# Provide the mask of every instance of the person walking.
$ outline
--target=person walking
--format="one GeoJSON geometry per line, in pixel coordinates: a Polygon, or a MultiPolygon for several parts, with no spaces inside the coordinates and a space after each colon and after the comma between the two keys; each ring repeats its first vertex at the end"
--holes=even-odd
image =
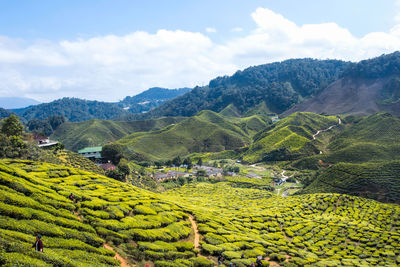
{"type": "Polygon", "coordinates": [[[41,235],[39,233],[36,237],[36,241],[35,242],[32,246],[33,249],[34,247],[36,251],[44,252],[43,251],[43,243],[41,239],[41,235]]]}

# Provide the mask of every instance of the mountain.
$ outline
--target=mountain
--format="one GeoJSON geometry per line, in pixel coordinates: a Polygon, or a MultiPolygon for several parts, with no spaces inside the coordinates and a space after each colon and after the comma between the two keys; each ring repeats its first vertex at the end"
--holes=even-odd
{"type": "Polygon", "coordinates": [[[0,108],[0,119],[3,118],[9,117],[10,115],[14,114],[14,113],[10,111],[3,108],[0,108]]]}
{"type": "Polygon", "coordinates": [[[342,74],[341,78],[334,82],[326,88],[310,99],[293,107],[284,113],[284,116],[297,111],[303,111],[328,114],[349,114],[370,115],[380,111],[387,111],[400,117],[400,52],[394,53],[367,60],[363,60],[357,64],[353,64],[342,74]]]}
{"type": "Polygon", "coordinates": [[[0,97],[0,107],[4,108],[5,109],[13,109],[24,108],[32,105],[36,105],[40,104],[40,102],[36,100],[30,98],[20,97],[0,97]]]}
{"type": "Polygon", "coordinates": [[[142,121],[121,121],[101,120],[95,119],[82,122],[67,122],[58,127],[55,132],[51,136],[52,139],[62,142],[67,149],[74,151],[81,149],[88,146],[100,146],[117,140],[127,135],[137,132],[145,132],[155,130],[159,130],[171,124],[177,123],[183,119],[178,117],[167,117],[169,118],[164,118],[142,121]]]}
{"type": "Polygon", "coordinates": [[[76,122],[85,121],[93,119],[110,120],[110,119],[119,120],[132,120],[131,117],[132,113],[137,113],[146,112],[166,101],[190,91],[189,88],[174,89],[156,88],[151,88],[133,97],[127,97],[123,100],[115,103],[107,102],[84,100],[76,98],[63,98],[47,103],[31,106],[25,108],[13,109],[16,114],[27,121],[34,119],[44,120],[53,115],[62,115],[72,122],[76,122]]]}
{"type": "Polygon", "coordinates": [[[269,121],[267,118],[257,117],[248,120],[242,119],[232,120],[214,112],[205,110],[192,117],[186,119],[176,124],[172,124],[158,131],[135,133],[124,137],[116,142],[124,147],[129,158],[134,159],[140,155],[144,158],[153,160],[156,159],[171,159],[177,156],[185,156],[192,153],[199,152],[217,152],[225,150],[231,150],[242,147],[251,141],[251,131],[255,131],[266,126],[269,121]]]}
{"type": "Polygon", "coordinates": [[[16,109],[12,110],[19,116],[22,117],[28,121],[34,119],[44,120],[53,115],[62,115],[70,121],[75,122],[88,120],[96,118],[101,119],[113,119],[121,116],[127,112],[113,103],[109,103],[97,101],[84,100],[76,98],[63,98],[50,102],[28,107],[23,109],[16,109]]]}
{"type": "Polygon", "coordinates": [[[231,262],[240,267],[250,266],[260,254],[263,258],[263,266],[273,265],[306,266],[395,266],[400,263],[399,255],[400,247],[400,206],[342,194],[314,194],[285,197],[276,196],[265,190],[235,187],[235,183],[228,181],[190,184],[159,194],[144,190],[97,174],[58,165],[29,161],[2,159],[0,166],[0,265],[9,266],[121,266],[114,253],[129,264],[141,266],[145,263],[154,266],[210,267],[216,265],[216,257],[223,254],[225,266],[231,262]],[[44,245],[43,253],[34,251],[32,246],[38,233],[44,245]],[[72,192],[75,202],[67,198],[72,192]]]}
{"type": "Polygon", "coordinates": [[[255,106],[263,102],[266,104],[266,109],[273,113],[281,113],[304,99],[312,96],[336,80],[343,71],[350,63],[337,60],[292,59],[284,61],[252,67],[237,72],[232,76],[219,77],[210,81],[209,85],[204,87],[196,87],[190,92],[164,104],[145,114],[137,116],[140,118],[147,118],[165,116],[192,116],[202,110],[210,110],[219,112],[232,103],[240,113],[244,113],[255,106]]]}
{"type": "Polygon", "coordinates": [[[132,113],[139,113],[146,112],[160,105],[164,102],[172,99],[191,91],[191,88],[169,89],[157,87],[153,87],[137,95],[133,96],[127,96],[117,104],[121,107],[127,109],[132,113]]]}
{"type": "Polygon", "coordinates": [[[253,142],[243,156],[243,161],[252,162],[286,160],[292,160],[297,157],[319,153],[319,150],[315,147],[313,135],[317,133],[317,131],[329,128],[330,126],[338,124],[338,119],[334,116],[324,116],[311,113],[303,113],[297,112],[277,122],[258,132],[253,138],[253,142]]]}

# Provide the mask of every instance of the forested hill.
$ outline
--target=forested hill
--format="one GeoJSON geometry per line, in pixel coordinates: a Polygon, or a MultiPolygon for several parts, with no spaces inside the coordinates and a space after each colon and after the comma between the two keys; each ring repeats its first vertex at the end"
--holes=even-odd
{"type": "Polygon", "coordinates": [[[165,116],[191,116],[202,110],[210,110],[218,112],[232,103],[240,112],[244,112],[260,103],[265,102],[271,111],[277,113],[281,113],[300,101],[313,95],[321,90],[337,79],[341,74],[351,63],[335,60],[292,59],[286,61],[262,65],[248,68],[242,71],[238,71],[232,76],[219,77],[210,81],[209,85],[204,87],[196,87],[191,92],[177,98],[162,105],[146,114],[138,115],[142,118],[147,118],[165,116]]]}
{"type": "Polygon", "coordinates": [[[128,112],[119,107],[114,103],[110,103],[95,101],[84,100],[76,98],[63,98],[51,102],[25,108],[13,110],[18,115],[28,121],[34,119],[38,119],[43,120],[53,115],[63,115],[70,121],[75,122],[88,120],[96,118],[101,119],[111,119],[119,117],[128,112]]]}
{"type": "Polygon", "coordinates": [[[108,102],[94,101],[86,100],[75,98],[64,98],[53,101],[49,103],[45,103],[38,105],[30,106],[26,108],[12,110],[18,115],[27,121],[34,119],[38,119],[42,120],[46,119],[50,116],[57,115],[62,115],[72,122],[76,122],[85,121],[93,119],[101,119],[106,120],[124,118],[128,118],[133,113],[137,113],[146,112],[158,106],[164,102],[190,91],[190,88],[172,89],[161,88],[155,87],[156,88],[151,88],[135,96],[131,97],[129,96],[119,102],[112,103],[108,102]]]}
{"type": "Polygon", "coordinates": [[[11,111],[5,109],[0,107],[0,119],[3,118],[9,117],[9,116],[13,114],[11,111]]]}
{"type": "Polygon", "coordinates": [[[314,97],[293,107],[282,115],[286,116],[296,111],[332,114],[352,114],[369,115],[383,111],[389,112],[400,117],[400,51],[394,53],[380,56],[372,59],[360,61],[359,63],[350,65],[343,73],[340,78],[322,91],[314,97]]]}

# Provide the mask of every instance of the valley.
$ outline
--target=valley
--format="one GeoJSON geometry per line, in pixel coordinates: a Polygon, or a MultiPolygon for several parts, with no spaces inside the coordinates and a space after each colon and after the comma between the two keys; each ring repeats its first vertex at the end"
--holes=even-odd
{"type": "Polygon", "coordinates": [[[65,99],[20,110],[14,110],[20,117],[7,110],[0,110],[4,115],[0,125],[0,266],[126,266],[185,267],[216,266],[219,258],[223,266],[247,267],[261,257],[261,266],[395,266],[400,264],[400,119],[397,112],[399,63],[400,53],[396,53],[357,63],[331,60],[298,59],[251,67],[228,77],[218,77],[205,86],[168,92],[161,88],[154,88],[137,97],[128,97],[117,104],[65,99]],[[143,103],[149,96],[158,104],[141,114],[131,112],[122,105],[143,103]],[[43,252],[36,251],[31,247],[38,233],[44,245],[43,252]],[[38,147],[48,137],[57,141],[54,146],[38,147]],[[62,115],[47,116],[58,109],[62,115]],[[355,99],[360,101],[352,105],[346,103],[355,99]],[[163,101],[155,101],[154,94],[163,101]]]}

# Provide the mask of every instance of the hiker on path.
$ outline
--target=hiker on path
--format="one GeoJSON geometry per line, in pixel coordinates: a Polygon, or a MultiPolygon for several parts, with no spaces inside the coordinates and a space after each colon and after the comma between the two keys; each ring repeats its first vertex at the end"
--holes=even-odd
{"type": "Polygon", "coordinates": [[[36,237],[36,241],[35,242],[32,246],[33,249],[34,247],[36,251],[44,252],[43,251],[43,243],[41,239],[41,235],[37,235],[36,237]]]}
{"type": "Polygon", "coordinates": [[[224,260],[224,258],[221,254],[218,258],[218,266],[222,265],[222,264],[224,260]]]}

